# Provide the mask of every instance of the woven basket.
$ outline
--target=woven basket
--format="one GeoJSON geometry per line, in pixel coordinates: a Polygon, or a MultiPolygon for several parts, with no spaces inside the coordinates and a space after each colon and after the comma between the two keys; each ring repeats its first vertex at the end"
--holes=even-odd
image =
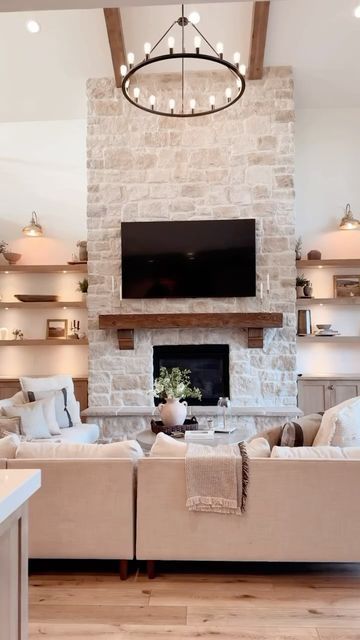
{"type": "Polygon", "coordinates": [[[166,435],[170,435],[174,432],[180,432],[184,433],[185,431],[192,430],[198,430],[198,423],[196,417],[189,418],[191,419],[186,419],[184,425],[178,425],[171,427],[165,427],[162,421],[151,420],[151,428],[152,432],[156,434],[161,433],[165,433],[166,435]]]}

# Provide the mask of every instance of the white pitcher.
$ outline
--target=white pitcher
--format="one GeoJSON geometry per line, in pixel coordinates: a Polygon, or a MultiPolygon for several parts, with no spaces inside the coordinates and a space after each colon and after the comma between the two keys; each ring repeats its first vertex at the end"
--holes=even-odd
{"type": "Polygon", "coordinates": [[[173,427],[178,425],[182,425],[185,421],[187,412],[187,406],[188,406],[186,401],[180,402],[180,400],[175,398],[168,398],[165,404],[162,403],[158,405],[158,409],[163,423],[166,427],[173,427]]]}

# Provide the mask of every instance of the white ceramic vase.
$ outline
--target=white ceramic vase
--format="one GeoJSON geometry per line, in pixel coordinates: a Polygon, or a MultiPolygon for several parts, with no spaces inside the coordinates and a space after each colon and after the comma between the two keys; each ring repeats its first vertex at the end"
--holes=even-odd
{"type": "Polygon", "coordinates": [[[185,401],[182,402],[178,399],[172,398],[168,398],[165,404],[161,403],[158,407],[162,422],[167,427],[172,427],[184,424],[186,418],[187,410],[187,402],[185,401]]]}
{"type": "Polygon", "coordinates": [[[9,332],[7,328],[3,327],[0,327],[0,340],[8,340],[9,336],[9,332]]]}

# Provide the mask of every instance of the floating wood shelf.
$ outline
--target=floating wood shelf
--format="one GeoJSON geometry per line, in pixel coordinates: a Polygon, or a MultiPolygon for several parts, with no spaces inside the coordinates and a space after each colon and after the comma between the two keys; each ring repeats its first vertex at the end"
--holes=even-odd
{"type": "Polygon", "coordinates": [[[322,336],[310,335],[308,336],[297,336],[297,340],[300,342],[316,342],[349,343],[353,343],[360,342],[360,336],[348,336],[344,335],[326,336],[322,336]]]}
{"type": "Polygon", "coordinates": [[[118,333],[119,349],[126,350],[134,349],[134,329],[140,329],[200,328],[229,328],[248,329],[248,348],[263,348],[263,332],[265,328],[281,328],[283,324],[283,313],[265,313],[259,312],[257,313],[180,313],[158,314],[131,314],[99,315],[99,329],[116,329],[118,333]]]}
{"type": "Polygon", "coordinates": [[[63,265],[8,265],[0,264],[0,273],[36,273],[40,274],[63,273],[69,273],[73,272],[78,273],[87,273],[87,264],[63,265]]]}
{"type": "Polygon", "coordinates": [[[30,346],[70,346],[68,345],[77,346],[81,346],[88,345],[88,339],[74,339],[70,338],[68,339],[34,339],[12,340],[0,340],[0,347],[11,346],[19,347],[30,346]]]}
{"type": "Polygon", "coordinates": [[[328,304],[342,306],[353,306],[360,305],[360,296],[358,297],[350,297],[328,298],[298,298],[296,302],[297,302],[297,306],[305,307],[309,305],[326,305],[328,304]]]}
{"type": "Polygon", "coordinates": [[[317,268],[330,268],[334,267],[351,268],[360,268],[360,259],[353,258],[355,259],[341,259],[319,260],[302,260],[296,261],[296,265],[297,269],[317,268]]]}
{"type": "Polygon", "coordinates": [[[23,309],[25,308],[32,309],[63,308],[80,308],[86,309],[86,302],[80,301],[58,301],[54,302],[30,302],[26,303],[22,302],[0,302],[0,309],[23,309]]]}

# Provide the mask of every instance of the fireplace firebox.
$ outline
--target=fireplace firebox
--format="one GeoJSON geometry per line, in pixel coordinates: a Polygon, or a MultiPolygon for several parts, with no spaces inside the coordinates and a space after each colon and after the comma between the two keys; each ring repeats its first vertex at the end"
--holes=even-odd
{"type": "MultiPolygon", "coordinates": [[[[191,370],[190,378],[193,386],[200,388],[202,395],[202,400],[198,400],[190,398],[188,403],[192,405],[212,406],[216,405],[220,396],[230,397],[229,372],[229,345],[170,345],[166,346],[157,346],[153,347],[153,367],[154,379],[160,374],[160,367],[165,367],[169,369],[177,367],[191,370]]],[[[154,398],[155,403],[157,406],[161,400],[154,398]]]]}

